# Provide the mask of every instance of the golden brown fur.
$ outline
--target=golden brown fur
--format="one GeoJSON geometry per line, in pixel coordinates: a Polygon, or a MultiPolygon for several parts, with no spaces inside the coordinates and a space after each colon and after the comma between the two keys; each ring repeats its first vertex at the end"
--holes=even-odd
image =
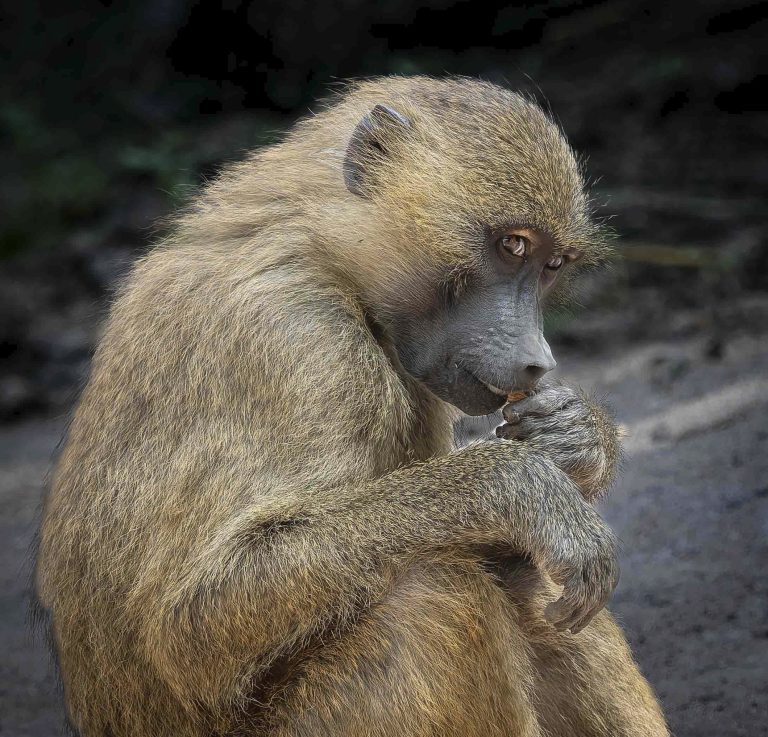
{"type": "Polygon", "coordinates": [[[138,264],[116,301],[55,475],[42,529],[37,577],[40,600],[51,613],[70,720],[83,737],[196,737],[229,734],[409,736],[665,735],[663,719],[616,626],[605,611],[580,635],[556,632],[542,617],[555,589],[543,571],[582,569],[611,590],[612,539],[577,487],[543,450],[503,440],[451,451],[451,410],[400,369],[384,329],[389,311],[431,300],[436,281],[473,265],[467,234],[479,223],[499,223],[511,212],[598,259],[604,246],[590,220],[578,166],[558,129],[529,101],[497,87],[472,80],[391,79],[360,83],[322,113],[300,124],[284,141],[228,169],[179,220],[172,235],[138,264]],[[381,162],[371,200],[349,195],[340,173],[346,142],[360,117],[378,103],[392,105],[415,122],[407,170],[381,162]],[[490,553],[488,548],[525,553],[536,565],[490,553]]]}

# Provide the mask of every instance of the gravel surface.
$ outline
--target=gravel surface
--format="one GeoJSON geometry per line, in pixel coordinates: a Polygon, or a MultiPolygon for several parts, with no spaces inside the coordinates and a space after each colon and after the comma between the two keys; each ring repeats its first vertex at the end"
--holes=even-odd
{"type": "MultiPolygon", "coordinates": [[[[678,341],[632,343],[631,348],[617,347],[590,356],[559,350],[560,373],[606,396],[627,431],[627,457],[620,482],[601,508],[623,542],[623,577],[611,606],[622,622],[642,668],[659,693],[676,737],[727,737],[768,735],[768,472],[768,343],[764,335],[736,337],[713,354],[710,343],[694,331],[678,341]]],[[[37,419],[0,428],[0,643],[0,734],[16,737],[44,737],[61,733],[62,707],[44,645],[30,638],[28,623],[29,552],[45,478],[65,423],[60,419],[37,419]]],[[[768,301],[758,311],[768,317],[768,301]]]]}

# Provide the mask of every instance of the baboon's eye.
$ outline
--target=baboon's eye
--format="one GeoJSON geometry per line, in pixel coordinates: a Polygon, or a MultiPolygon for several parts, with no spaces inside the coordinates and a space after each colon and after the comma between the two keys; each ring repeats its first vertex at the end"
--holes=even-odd
{"type": "Polygon", "coordinates": [[[501,238],[501,246],[509,253],[520,258],[525,258],[528,252],[528,240],[523,236],[511,234],[513,235],[506,235],[501,238]]]}
{"type": "Polygon", "coordinates": [[[548,260],[545,265],[547,269],[555,271],[561,268],[564,263],[564,258],[561,256],[554,256],[548,260]]]}

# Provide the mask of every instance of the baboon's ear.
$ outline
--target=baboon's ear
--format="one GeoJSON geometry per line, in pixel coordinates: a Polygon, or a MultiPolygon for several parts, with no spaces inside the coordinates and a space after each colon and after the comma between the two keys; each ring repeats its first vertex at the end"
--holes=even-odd
{"type": "Polygon", "coordinates": [[[377,104],[372,110],[365,114],[356,126],[347,145],[343,167],[344,178],[347,189],[355,195],[366,196],[366,181],[369,176],[369,168],[376,158],[384,156],[388,153],[388,146],[405,132],[412,128],[411,121],[407,118],[388,106],[377,104]]]}

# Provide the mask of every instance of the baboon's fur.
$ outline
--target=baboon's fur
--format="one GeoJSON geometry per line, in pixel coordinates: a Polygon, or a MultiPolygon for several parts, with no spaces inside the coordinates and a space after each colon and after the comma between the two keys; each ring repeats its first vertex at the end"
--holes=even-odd
{"type": "Polygon", "coordinates": [[[393,78],[358,83],[326,110],[301,123],[281,142],[230,168],[201,195],[167,239],[138,263],[116,301],[57,469],[42,528],[37,574],[39,596],[52,618],[70,720],[82,737],[194,737],[229,734],[409,736],[666,735],[656,700],[635,666],[618,628],[605,611],[579,636],[556,632],[541,616],[555,589],[544,573],[588,550],[584,570],[599,583],[611,578],[612,542],[598,516],[547,454],[522,442],[497,441],[451,450],[451,410],[400,369],[385,328],[392,310],[424,308],[445,278],[471,272],[477,229],[515,217],[598,259],[604,246],[590,216],[577,163],[558,129],[531,101],[479,81],[393,78]],[[391,106],[414,123],[406,139],[389,141],[365,199],[346,191],[341,170],[347,142],[358,120],[378,102],[391,106]],[[521,551],[534,562],[502,561],[500,551],[521,551]]]}

